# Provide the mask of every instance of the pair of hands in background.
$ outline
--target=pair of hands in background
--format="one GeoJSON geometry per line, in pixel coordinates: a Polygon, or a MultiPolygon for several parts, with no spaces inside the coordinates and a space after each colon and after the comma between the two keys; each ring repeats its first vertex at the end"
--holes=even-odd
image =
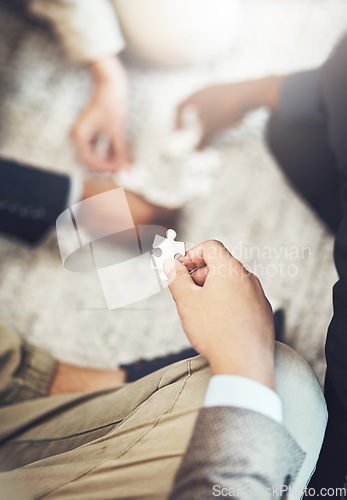
{"type": "MultiPolygon", "coordinates": [[[[82,162],[91,169],[98,172],[113,173],[122,169],[129,169],[131,164],[131,156],[127,139],[127,79],[125,70],[118,57],[111,57],[106,59],[92,63],[90,67],[94,82],[94,90],[91,100],[78,118],[72,129],[72,136],[82,162]]],[[[262,79],[237,83],[219,84],[208,87],[196,92],[190,96],[178,106],[176,116],[176,127],[180,128],[183,123],[183,118],[186,110],[192,107],[195,111],[201,126],[201,136],[197,148],[201,149],[210,143],[218,132],[239,123],[246,113],[257,107],[264,106],[272,107],[276,105],[281,77],[269,77],[262,79]]]]}

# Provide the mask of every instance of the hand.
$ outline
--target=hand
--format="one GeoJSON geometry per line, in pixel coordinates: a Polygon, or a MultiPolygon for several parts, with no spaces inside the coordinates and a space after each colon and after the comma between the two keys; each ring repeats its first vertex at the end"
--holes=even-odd
{"type": "Polygon", "coordinates": [[[129,168],[130,162],[130,155],[128,149],[126,134],[127,106],[127,89],[125,72],[121,62],[115,57],[92,63],[90,68],[94,77],[95,87],[92,99],[78,118],[74,125],[71,133],[81,160],[91,169],[100,172],[114,172],[120,169],[129,168]],[[103,151],[99,150],[103,147],[103,151]]]}
{"type": "Polygon", "coordinates": [[[282,80],[282,77],[274,76],[256,80],[237,83],[219,84],[202,89],[194,93],[185,100],[178,106],[176,116],[176,127],[181,128],[183,121],[183,117],[185,110],[191,108],[195,109],[201,126],[202,132],[197,148],[201,149],[209,144],[217,133],[223,130],[236,125],[241,121],[247,112],[262,106],[267,106],[273,109],[277,104],[279,91],[282,80]]]}
{"type": "Polygon", "coordinates": [[[274,334],[272,310],[258,279],[243,267],[220,242],[207,241],[188,251],[186,255],[178,260],[170,259],[164,263],[164,269],[168,273],[169,287],[176,304],[184,329],[192,345],[210,363],[212,374],[233,374],[251,378],[273,389],[275,388],[274,371],[274,334]],[[188,269],[193,269],[203,265],[190,276],[188,269]]]}

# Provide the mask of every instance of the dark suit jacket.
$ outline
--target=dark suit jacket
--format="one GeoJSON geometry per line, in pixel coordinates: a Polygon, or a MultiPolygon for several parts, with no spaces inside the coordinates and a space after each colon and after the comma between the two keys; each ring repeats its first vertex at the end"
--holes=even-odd
{"type": "Polygon", "coordinates": [[[322,482],[322,486],[328,486],[342,487],[347,479],[347,37],[345,37],[323,67],[321,79],[321,100],[327,122],[330,145],[336,157],[336,166],[341,176],[340,193],[340,200],[343,216],[335,240],[334,257],[339,280],[334,287],[333,296],[334,314],[328,330],[326,345],[327,370],[325,384],[325,392],[329,414],[326,436],[317,470],[317,480],[322,482]]]}
{"type": "Polygon", "coordinates": [[[0,159],[0,232],[16,236],[33,244],[42,238],[50,226],[54,225],[58,216],[65,208],[70,184],[70,180],[68,176],[58,174],[27,166],[21,165],[10,160],[0,159]]]}
{"type": "MultiPolygon", "coordinates": [[[[333,293],[334,315],[329,327],[326,344],[327,370],[325,384],[325,393],[329,414],[328,425],[316,472],[310,484],[319,495],[320,488],[343,488],[347,478],[347,39],[345,37],[322,68],[292,75],[284,80],[278,112],[287,120],[299,123],[323,123],[328,133],[329,145],[334,154],[335,162],[330,167],[339,169],[340,177],[340,202],[343,214],[335,242],[335,262],[339,277],[333,293]]],[[[239,498],[247,497],[244,487],[259,488],[264,491],[272,482],[274,486],[292,481],[301,462],[300,450],[282,427],[259,415],[255,416],[250,412],[229,408],[205,408],[200,413],[193,437],[177,477],[171,499],[188,500],[213,498],[213,485],[218,484],[226,488],[224,494],[232,489],[233,494],[239,498]],[[240,496],[235,493],[239,486],[240,496]],[[242,425],[238,425],[239,417],[242,425]]],[[[255,494],[248,498],[257,498],[255,494]]]]}
{"type": "MultiPolygon", "coordinates": [[[[322,487],[343,487],[347,479],[347,37],[345,36],[337,46],[325,64],[319,69],[299,73],[289,76],[283,83],[278,113],[284,120],[300,124],[304,122],[308,128],[312,124],[320,124],[325,131],[324,141],[332,154],[325,157],[331,157],[331,169],[336,169],[338,176],[340,205],[341,209],[338,217],[334,253],[336,268],[340,277],[334,288],[333,295],[334,314],[328,330],[326,345],[326,354],[327,368],[325,382],[325,393],[329,414],[329,418],[325,438],[315,474],[310,485],[318,490],[322,487]]],[[[317,149],[322,155],[322,144],[318,144],[317,149]]],[[[318,158],[316,177],[320,176],[318,158]]]]}

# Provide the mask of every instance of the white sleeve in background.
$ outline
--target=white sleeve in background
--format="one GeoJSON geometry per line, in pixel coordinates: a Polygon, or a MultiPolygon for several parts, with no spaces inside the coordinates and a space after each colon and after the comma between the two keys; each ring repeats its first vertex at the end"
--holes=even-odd
{"type": "Polygon", "coordinates": [[[81,176],[77,174],[76,174],[70,177],[70,184],[66,203],[66,207],[70,207],[74,204],[79,202],[81,200],[83,192],[83,181],[81,176]]]}
{"type": "Polygon", "coordinates": [[[54,30],[59,36],[68,56],[71,61],[79,63],[86,63],[102,59],[119,53],[124,47],[125,43],[117,17],[116,9],[111,0],[29,0],[29,8],[31,13],[51,23],[54,30]]]}
{"type": "Polygon", "coordinates": [[[242,408],[260,413],[270,418],[279,423],[282,423],[282,404],[278,395],[268,387],[253,380],[244,377],[232,375],[215,375],[210,380],[206,394],[204,404],[205,407],[219,406],[226,406],[242,408]]]}

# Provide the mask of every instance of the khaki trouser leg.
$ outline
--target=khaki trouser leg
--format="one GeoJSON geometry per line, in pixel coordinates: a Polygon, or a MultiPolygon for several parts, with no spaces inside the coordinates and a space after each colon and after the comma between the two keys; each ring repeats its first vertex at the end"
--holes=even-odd
{"type": "Polygon", "coordinates": [[[176,472],[189,441],[198,412],[201,407],[210,375],[205,361],[199,357],[172,365],[131,384],[112,389],[86,394],[40,397],[12,403],[0,408],[1,444],[0,456],[2,469],[7,471],[0,474],[0,491],[7,500],[21,500],[37,498],[58,499],[81,499],[85,500],[127,498],[167,498],[176,472]]]}
{"type": "Polygon", "coordinates": [[[12,330],[7,326],[0,322],[0,406],[8,405],[13,403],[47,395],[54,375],[56,362],[47,352],[37,347],[31,346],[24,341],[12,330]]]}

